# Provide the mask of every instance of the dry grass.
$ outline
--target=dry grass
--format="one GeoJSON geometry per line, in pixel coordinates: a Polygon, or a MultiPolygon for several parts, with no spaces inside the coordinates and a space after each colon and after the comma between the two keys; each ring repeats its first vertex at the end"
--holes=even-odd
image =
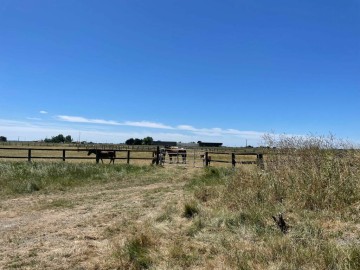
{"type": "Polygon", "coordinates": [[[22,185],[24,179],[38,180],[38,189],[28,189],[25,193],[7,190],[0,201],[0,268],[5,269],[360,269],[360,159],[358,151],[338,151],[330,147],[326,148],[297,142],[292,148],[277,147],[279,153],[268,157],[266,171],[245,165],[235,168],[214,168],[203,169],[176,167],[134,166],[99,166],[82,164],[60,165],[57,173],[54,164],[18,164],[18,168],[10,167],[9,163],[0,163],[6,173],[0,176],[0,181],[20,179],[18,184],[22,185]],[[290,227],[286,235],[279,229],[271,217],[282,212],[286,222],[290,227]],[[68,180],[73,178],[80,179],[75,183],[68,180]],[[55,179],[54,184],[43,179],[55,179]]]}
{"type": "MultiPolygon", "coordinates": [[[[95,163],[95,155],[87,156],[87,150],[84,148],[80,148],[70,145],[42,146],[38,146],[35,144],[31,144],[27,146],[16,146],[17,149],[6,149],[8,148],[15,147],[10,145],[3,145],[0,150],[0,155],[2,161],[11,162],[27,161],[28,157],[28,149],[39,149],[31,151],[32,161],[35,162],[45,162],[52,163],[55,161],[62,161],[64,148],[66,151],[66,163],[88,163],[92,164],[95,163]],[[5,158],[7,157],[13,157],[11,158],[5,158]]],[[[151,163],[152,156],[152,152],[144,148],[143,150],[139,147],[134,149],[130,148],[130,164],[135,165],[147,165],[151,163]]],[[[203,161],[200,155],[204,153],[204,149],[187,149],[187,167],[204,167],[203,161]]],[[[231,152],[227,154],[223,153],[210,153],[211,159],[220,161],[219,163],[215,162],[210,163],[212,167],[232,167],[231,160],[231,152]],[[220,162],[225,161],[229,163],[220,162]]],[[[127,150],[122,151],[118,150],[116,154],[116,159],[115,163],[120,164],[127,164],[127,150]]],[[[252,155],[237,155],[236,158],[237,162],[248,161],[256,161],[256,156],[252,155]]],[[[243,152],[241,149],[232,149],[232,151],[238,153],[243,152]]],[[[170,163],[169,157],[167,155],[165,159],[166,164],[170,163]]],[[[173,163],[181,162],[180,156],[178,161],[175,157],[173,163]]],[[[104,160],[104,163],[109,163],[109,160],[104,160]]]]}

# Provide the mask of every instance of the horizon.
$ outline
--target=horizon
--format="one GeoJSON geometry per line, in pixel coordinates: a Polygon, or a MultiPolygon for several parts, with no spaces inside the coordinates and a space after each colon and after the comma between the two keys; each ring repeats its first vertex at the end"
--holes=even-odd
{"type": "Polygon", "coordinates": [[[265,134],[299,136],[332,134],[337,138],[360,144],[360,134],[358,105],[360,98],[360,2],[351,0],[343,3],[335,0],[305,1],[298,2],[281,0],[276,2],[243,0],[207,1],[201,0],[195,1],[157,0],[149,2],[136,1],[88,1],[4,0],[0,5],[0,135],[10,140],[40,140],[61,134],[70,136],[75,140],[111,143],[121,143],[130,138],[143,138],[149,136],[156,140],[184,142],[222,142],[224,146],[240,147],[246,145],[261,146],[265,134]]]}

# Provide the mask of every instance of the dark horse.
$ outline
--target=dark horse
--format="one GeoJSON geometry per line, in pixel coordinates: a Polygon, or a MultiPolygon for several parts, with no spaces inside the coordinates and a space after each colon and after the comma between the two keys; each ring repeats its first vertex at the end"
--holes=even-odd
{"type": "Polygon", "coordinates": [[[177,163],[179,163],[178,158],[180,155],[182,158],[182,163],[186,164],[186,160],[187,154],[186,149],[182,148],[174,147],[165,147],[165,150],[166,152],[169,156],[170,163],[172,163],[172,158],[175,157],[177,158],[177,163]]]}
{"type": "Polygon", "coordinates": [[[110,161],[109,165],[112,161],[113,165],[116,157],[116,152],[114,151],[103,151],[95,149],[92,149],[88,151],[88,156],[92,154],[95,154],[96,156],[96,162],[98,163],[100,158],[103,164],[103,159],[110,159],[110,161]]]}

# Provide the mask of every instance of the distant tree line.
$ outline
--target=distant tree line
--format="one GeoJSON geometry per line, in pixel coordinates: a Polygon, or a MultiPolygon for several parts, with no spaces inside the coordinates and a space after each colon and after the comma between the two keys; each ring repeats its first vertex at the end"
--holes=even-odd
{"type": "Polygon", "coordinates": [[[151,137],[146,137],[142,139],[134,138],[136,139],[132,138],[131,138],[125,141],[125,144],[128,145],[152,145],[153,141],[153,138],[151,137]]]}
{"type": "Polygon", "coordinates": [[[56,136],[53,136],[51,139],[47,138],[44,140],[44,142],[49,143],[71,143],[73,140],[71,136],[69,135],[68,134],[65,138],[65,136],[61,134],[60,134],[56,136]]]}
{"type": "Polygon", "coordinates": [[[3,136],[0,136],[0,141],[3,142],[7,142],[7,137],[3,136]]]}

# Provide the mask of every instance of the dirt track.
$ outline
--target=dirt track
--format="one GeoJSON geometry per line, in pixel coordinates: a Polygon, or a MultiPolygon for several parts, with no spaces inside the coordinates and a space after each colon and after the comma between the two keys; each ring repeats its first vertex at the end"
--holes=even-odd
{"type": "Polygon", "coordinates": [[[111,253],[111,234],[126,235],[130,225],[141,224],[155,218],[170,202],[177,202],[183,198],[183,183],[160,183],[131,187],[115,187],[111,185],[78,188],[69,192],[49,194],[33,194],[0,201],[0,269],[102,269],[111,253]]]}

